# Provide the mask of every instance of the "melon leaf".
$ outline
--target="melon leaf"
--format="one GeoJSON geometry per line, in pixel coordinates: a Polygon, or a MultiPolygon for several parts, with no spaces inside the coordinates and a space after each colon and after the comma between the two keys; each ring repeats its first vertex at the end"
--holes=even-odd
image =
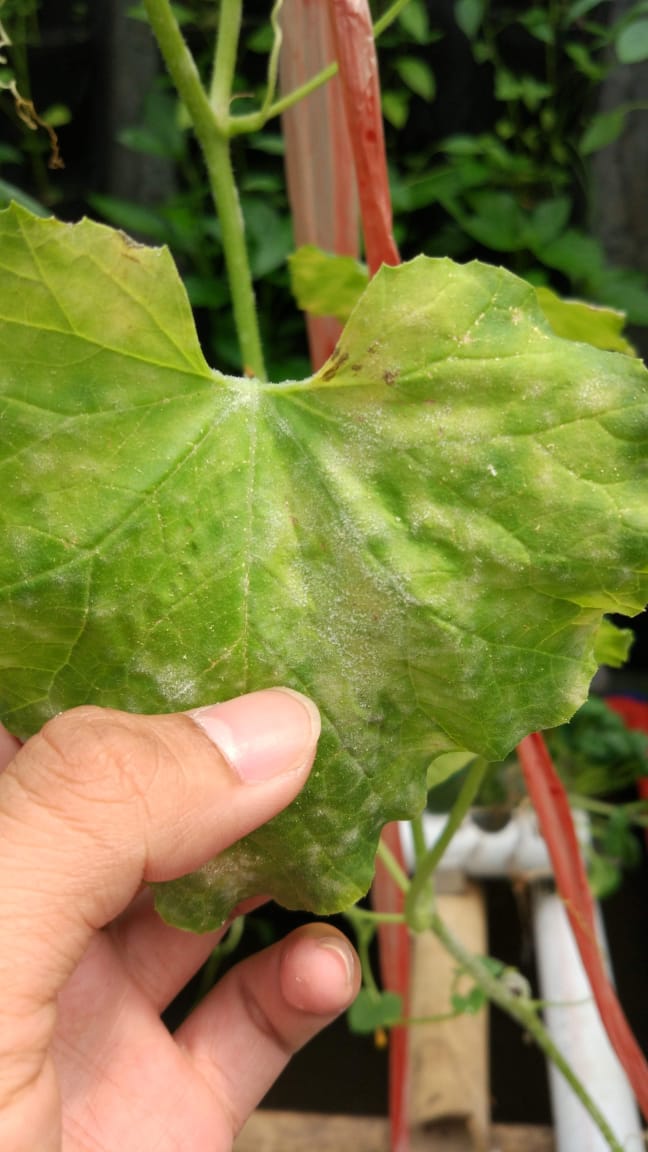
{"type": "Polygon", "coordinates": [[[502,269],[423,258],[379,272],[358,302],[332,359],[308,380],[271,385],[211,371],[201,353],[184,289],[168,253],[135,245],[125,235],[86,221],[73,226],[35,218],[16,205],[0,216],[0,459],[2,550],[0,557],[0,716],[22,738],[59,710],[87,702],[144,712],[183,710],[277,683],[311,694],[323,714],[323,736],[309,783],[290,809],[197,873],[158,888],[158,905],[166,919],[197,931],[213,927],[245,896],[264,891],[288,906],[329,913],[351,904],[370,884],[377,838],[384,822],[420,811],[434,757],[459,749],[500,760],[525,733],[566,721],[585,698],[595,666],[592,647],[604,612],[639,612],[648,597],[648,374],[636,359],[556,337],[540,311],[533,288],[502,269]]]}

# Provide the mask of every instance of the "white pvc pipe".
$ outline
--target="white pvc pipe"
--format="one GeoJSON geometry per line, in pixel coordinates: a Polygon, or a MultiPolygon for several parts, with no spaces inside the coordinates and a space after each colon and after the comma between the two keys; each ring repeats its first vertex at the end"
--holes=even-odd
{"type": "MultiPolygon", "coordinates": [[[[440,871],[458,871],[473,878],[524,877],[531,882],[534,936],[541,998],[549,1003],[544,1015],[550,1034],[604,1114],[625,1152],[641,1152],[645,1149],[638,1110],[628,1081],[603,1028],[560,897],[555,893],[549,856],[532,809],[516,809],[505,826],[497,832],[485,831],[469,816],[454,835],[440,863],[440,871]]],[[[557,1152],[607,1152],[609,1147],[560,1073],[550,1063],[548,1071],[557,1152]]],[[[423,819],[425,842],[430,848],[443,832],[448,817],[425,812],[423,819]]],[[[410,824],[401,823],[401,839],[406,863],[411,870],[414,864],[414,849],[410,824]]],[[[573,813],[581,844],[588,840],[588,822],[583,813],[573,813]]],[[[596,906],[598,942],[610,966],[602,920],[596,906]]]]}
{"type": "MultiPolygon", "coordinates": [[[[535,814],[530,807],[522,807],[514,811],[505,825],[498,831],[485,831],[469,815],[457,831],[443,855],[440,866],[442,871],[459,871],[472,878],[514,877],[522,874],[536,878],[553,875],[544,839],[540,835],[535,814]]],[[[438,840],[447,822],[447,816],[425,812],[423,816],[423,826],[426,845],[430,847],[438,840]]],[[[406,863],[411,870],[414,865],[414,851],[410,824],[404,821],[401,825],[401,838],[406,863]]]]}
{"type": "MultiPolygon", "coordinates": [[[[644,1148],[640,1118],[630,1086],[602,1025],[562,902],[550,884],[532,884],[533,921],[536,959],[538,967],[541,998],[549,1003],[544,1011],[545,1021],[550,1034],[604,1115],[625,1152],[641,1152],[644,1148]]],[[[554,1065],[550,1063],[547,1068],[556,1136],[557,1152],[607,1152],[608,1145],[579,1101],[554,1065]]],[[[600,946],[607,957],[603,924],[597,907],[597,933],[600,946]]]]}

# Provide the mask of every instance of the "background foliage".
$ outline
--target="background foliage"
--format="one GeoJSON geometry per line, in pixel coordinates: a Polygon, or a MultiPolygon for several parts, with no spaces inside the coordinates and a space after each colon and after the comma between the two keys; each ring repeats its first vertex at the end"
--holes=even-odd
{"type": "MultiPolygon", "coordinates": [[[[591,157],[621,134],[637,106],[599,110],[602,85],[613,70],[648,58],[648,2],[629,3],[620,18],[608,0],[546,0],[542,3],[494,0],[412,0],[380,41],[384,109],[398,241],[405,259],[420,252],[501,263],[535,282],[625,310],[631,324],[648,325],[648,279],[639,272],[611,267],[591,228],[595,192],[591,177],[591,157]]],[[[60,0],[52,5],[5,0],[0,13],[13,42],[8,59],[23,97],[35,97],[41,118],[59,132],[67,171],[49,172],[50,141],[44,129],[34,131],[18,117],[10,93],[2,93],[0,176],[66,219],[85,211],[152,242],[169,244],[185,278],[207,356],[226,370],[236,368],[236,350],[225,285],[218,222],[214,219],[202,168],[176,98],[162,72],[154,77],[134,119],[118,129],[121,146],[170,171],[163,194],[124,198],[110,188],[98,154],[99,86],[119,61],[95,59],[109,4],[60,0]]],[[[303,326],[290,298],[286,262],[292,247],[279,126],[276,122],[237,149],[235,160],[264,335],[272,333],[270,373],[278,379],[307,371],[303,326]]],[[[247,5],[236,86],[241,112],[258,104],[265,82],[270,36],[269,5],[247,5]]],[[[208,54],[219,5],[210,0],[185,0],[178,8],[185,33],[206,75],[211,65],[208,54]]],[[[141,19],[141,9],[123,0],[132,27],[141,19]]],[[[374,0],[376,17],[387,7],[385,0],[374,0]]],[[[5,201],[13,190],[0,186],[5,201]]]]}

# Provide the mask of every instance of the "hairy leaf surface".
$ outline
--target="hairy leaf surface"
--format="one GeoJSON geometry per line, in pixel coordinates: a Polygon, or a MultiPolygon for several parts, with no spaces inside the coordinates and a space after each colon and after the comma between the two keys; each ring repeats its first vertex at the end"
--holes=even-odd
{"type": "Polygon", "coordinates": [[[3,549],[0,554],[0,708],[7,727],[25,737],[60,709],[85,702],[150,712],[186,709],[276,683],[312,694],[323,714],[323,737],[309,784],[289,810],[197,874],[159,889],[159,906],[172,921],[201,930],[221,921],[236,902],[252,892],[268,892],[284,904],[328,912],[349,904],[369,886],[379,827],[423,806],[429,763],[441,753],[460,748],[501,760],[522,735],[566,720],[584,699],[594,667],[593,642],[603,612],[639,612],[648,596],[647,383],[638,360],[558,338],[543,319],[532,288],[501,269],[422,258],[378,273],[355,309],[333,358],[308,381],[267,385],[220,375],[206,366],[183,288],[167,252],[138,247],[121,234],[87,222],[73,226],[39,220],[14,207],[0,217],[0,410],[3,549]]]}

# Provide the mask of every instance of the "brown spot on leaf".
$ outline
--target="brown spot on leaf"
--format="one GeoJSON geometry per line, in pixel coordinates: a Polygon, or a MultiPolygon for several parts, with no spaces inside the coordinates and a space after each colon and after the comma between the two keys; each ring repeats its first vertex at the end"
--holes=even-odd
{"type": "Polygon", "coordinates": [[[322,373],[321,378],[324,381],[329,381],[335,376],[338,371],[349,359],[349,354],[340,350],[339,345],[336,345],[329,362],[329,365],[325,372],[322,373]]]}

